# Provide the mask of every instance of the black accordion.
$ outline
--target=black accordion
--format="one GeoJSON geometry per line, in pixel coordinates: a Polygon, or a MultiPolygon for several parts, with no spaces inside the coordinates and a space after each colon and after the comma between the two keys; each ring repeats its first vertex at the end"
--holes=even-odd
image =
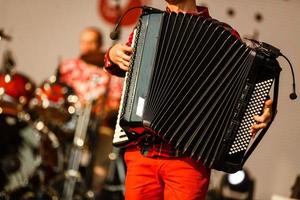
{"type": "MultiPolygon", "coordinates": [[[[114,141],[114,145],[119,146],[129,141],[136,136],[135,132],[142,129],[157,135],[187,156],[199,161],[211,168],[228,172],[234,172],[241,169],[245,161],[263,136],[258,135],[255,141],[251,140],[250,128],[255,122],[252,116],[261,114],[264,104],[272,88],[277,95],[280,67],[275,57],[263,48],[250,48],[219,21],[189,14],[161,12],[143,12],[139,20],[135,33],[135,38],[133,43],[134,51],[125,82],[114,141]]],[[[273,107],[276,106],[277,99],[273,99],[273,107]]]]}

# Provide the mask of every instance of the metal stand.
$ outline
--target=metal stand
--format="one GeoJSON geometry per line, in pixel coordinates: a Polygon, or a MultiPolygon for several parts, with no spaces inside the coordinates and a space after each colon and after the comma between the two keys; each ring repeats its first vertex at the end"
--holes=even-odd
{"type": "Polygon", "coordinates": [[[81,176],[79,171],[80,163],[82,155],[82,151],[85,141],[88,126],[92,105],[93,104],[89,103],[79,112],[79,115],[75,132],[73,143],[73,147],[72,147],[67,170],[65,173],[66,178],[64,183],[62,196],[62,200],[72,200],[75,188],[76,182],[80,181],[81,180],[81,176]]]}
{"type": "Polygon", "coordinates": [[[113,147],[112,153],[109,154],[110,163],[109,166],[107,177],[102,191],[99,199],[112,200],[119,200],[124,198],[125,188],[124,184],[125,182],[125,165],[120,152],[120,148],[113,147]]]}

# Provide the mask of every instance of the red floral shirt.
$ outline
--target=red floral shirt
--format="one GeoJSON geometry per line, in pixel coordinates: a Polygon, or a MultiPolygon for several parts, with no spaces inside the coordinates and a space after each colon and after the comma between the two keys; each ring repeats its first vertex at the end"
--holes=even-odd
{"type": "MultiPolygon", "coordinates": [[[[93,65],[89,65],[80,59],[71,59],[69,60],[65,60],[61,65],[59,70],[60,74],[60,79],[72,88],[73,88],[76,94],[81,102],[90,101],[96,101],[100,105],[104,105],[106,109],[113,110],[118,110],[121,95],[123,84],[123,79],[111,75],[101,68],[93,65]],[[98,102],[104,100],[103,96],[105,96],[105,102],[98,102]]],[[[102,110],[97,110],[98,114],[102,110]]],[[[99,106],[98,109],[101,109],[99,106]]]]}
{"type": "MultiPolygon", "coordinates": [[[[140,150],[142,154],[148,157],[179,157],[183,156],[181,153],[172,146],[157,136],[155,135],[151,135],[144,137],[138,142],[136,146],[130,147],[131,148],[135,148],[140,150]]],[[[121,69],[115,64],[110,60],[109,55],[109,49],[105,56],[105,64],[104,68],[109,72],[114,75],[119,76],[125,76],[126,72],[121,69]]],[[[199,6],[197,8],[198,13],[190,13],[192,14],[210,18],[209,12],[207,7],[203,7],[199,6]]],[[[238,32],[233,29],[228,25],[224,23],[223,22],[224,27],[231,31],[233,35],[234,35],[239,38],[240,37],[238,33],[238,32]]],[[[133,39],[133,31],[130,35],[126,44],[130,47],[133,39]]],[[[169,8],[165,9],[169,12],[169,8]]]]}

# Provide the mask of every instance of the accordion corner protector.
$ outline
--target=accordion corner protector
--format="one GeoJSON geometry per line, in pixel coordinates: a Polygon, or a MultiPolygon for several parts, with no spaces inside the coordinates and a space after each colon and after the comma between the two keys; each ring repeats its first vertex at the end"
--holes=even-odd
{"type": "Polygon", "coordinates": [[[147,120],[143,120],[143,125],[145,128],[149,128],[151,124],[151,122],[147,120]]]}

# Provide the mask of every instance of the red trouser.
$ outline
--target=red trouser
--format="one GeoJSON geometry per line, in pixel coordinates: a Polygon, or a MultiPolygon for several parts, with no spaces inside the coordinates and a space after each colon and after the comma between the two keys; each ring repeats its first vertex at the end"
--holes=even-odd
{"type": "Polygon", "coordinates": [[[145,157],[137,150],[133,150],[131,151],[126,151],[125,156],[125,160],[127,167],[127,172],[125,186],[125,199],[130,200],[201,200],[205,199],[206,193],[208,188],[210,175],[210,170],[198,163],[197,163],[189,158],[149,158],[145,157]]]}

